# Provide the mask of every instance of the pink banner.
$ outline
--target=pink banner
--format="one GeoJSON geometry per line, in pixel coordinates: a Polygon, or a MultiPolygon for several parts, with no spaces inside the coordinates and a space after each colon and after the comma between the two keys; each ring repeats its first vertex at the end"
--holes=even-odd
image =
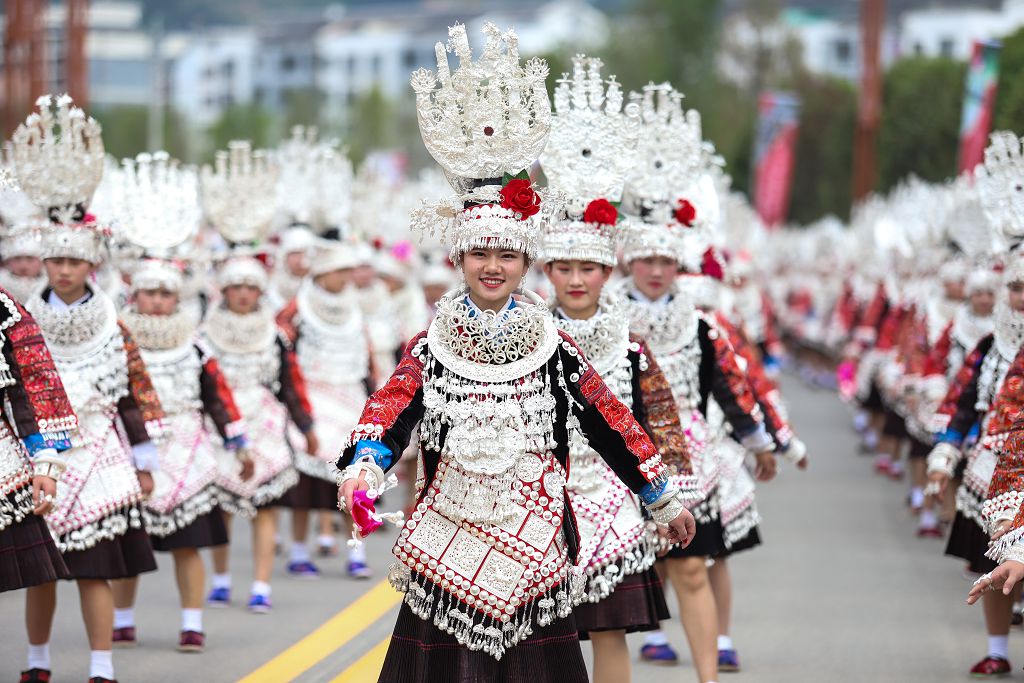
{"type": "Polygon", "coordinates": [[[960,129],[959,172],[972,170],[983,161],[984,152],[991,129],[998,81],[1000,43],[996,41],[981,41],[974,43],[972,55],[968,70],[964,105],[960,129]]]}
{"type": "Polygon", "coordinates": [[[769,91],[761,94],[759,101],[759,120],[754,159],[754,193],[756,210],[763,221],[769,226],[777,226],[786,221],[789,206],[793,172],[795,165],[796,139],[798,131],[799,101],[795,96],[787,93],[769,91]]]}

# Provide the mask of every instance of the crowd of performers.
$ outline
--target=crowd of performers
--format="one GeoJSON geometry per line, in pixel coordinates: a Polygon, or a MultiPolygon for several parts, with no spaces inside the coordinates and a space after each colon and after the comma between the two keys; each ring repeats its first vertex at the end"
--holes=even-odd
{"type": "Polygon", "coordinates": [[[762,274],[769,276],[767,291],[781,334],[790,336],[802,377],[811,383],[838,389],[854,408],[854,426],[861,436],[861,452],[873,456],[874,471],[889,479],[907,482],[906,501],[917,520],[916,533],[962,563],[964,574],[975,581],[968,602],[982,601],[988,651],[978,635],[979,661],[964,666],[974,678],[1010,676],[1008,638],[1011,626],[1023,624],[1019,584],[1024,574],[1024,482],[1023,417],[1024,391],[1024,253],[1018,248],[1024,235],[1022,144],[1014,132],[993,133],[983,164],[951,182],[935,186],[911,179],[885,197],[875,197],[858,207],[848,228],[831,219],[801,231],[787,231],[772,241],[762,274]]]}
{"type": "MultiPolygon", "coordinates": [[[[778,322],[749,255],[726,252],[756,220],[701,133],[700,117],[668,83],[626,94],[597,58],[577,57],[548,100],[545,63],[518,58],[515,34],[486,25],[484,54],[474,61],[463,25],[438,47],[438,70],[412,74],[422,139],[450,185],[445,198],[429,175],[400,186],[353,170],[339,145],[300,129],[277,150],[262,151],[237,141],[198,172],[155,152],[111,165],[104,156],[100,126],[65,97],[48,97],[14,134],[4,163],[14,183],[0,195],[5,230],[0,243],[0,380],[5,398],[1,427],[0,590],[26,589],[28,659],[21,683],[50,681],[49,643],[59,579],[76,581],[89,646],[91,683],[114,681],[112,648],[137,642],[134,612],[139,579],[170,555],[182,606],[178,650],[199,653],[206,645],[202,609],[234,605],[233,576],[252,575],[246,608],[257,615],[272,612],[271,581],[279,548],[291,578],[316,579],[338,549],[338,525],[348,537],[347,574],[356,579],[372,575],[359,539],[389,518],[401,525],[388,580],[405,595],[380,681],[587,681],[580,639],[593,642],[593,681],[630,681],[626,633],[647,631],[641,659],[675,665],[680,658],[658,626],[672,614],[681,620],[699,683],[741,668],[730,634],[733,589],[728,560],[761,544],[754,484],[775,477],[779,459],[806,468],[807,450],[790,426],[775,377],[782,357],[778,322]],[[245,571],[229,566],[229,533],[237,516],[251,525],[253,562],[245,571]],[[404,484],[386,496],[406,513],[381,514],[375,505],[401,472],[404,484]],[[426,235],[416,248],[407,239],[410,228],[426,235]]],[[[966,438],[981,384],[959,361],[995,372],[957,327],[930,321],[942,333],[935,380],[955,380],[945,444],[966,438]]],[[[883,412],[891,390],[876,381],[878,408],[883,412]]],[[[904,306],[880,285],[881,306],[904,306]]],[[[983,314],[971,308],[971,330],[983,331],[983,314]]]]}

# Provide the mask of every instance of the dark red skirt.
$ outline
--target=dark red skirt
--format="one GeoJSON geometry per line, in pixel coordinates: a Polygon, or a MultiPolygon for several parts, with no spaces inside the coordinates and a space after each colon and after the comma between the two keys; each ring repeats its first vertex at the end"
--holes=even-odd
{"type": "Polygon", "coordinates": [[[109,580],[135,577],[143,573],[155,571],[157,567],[150,538],[143,528],[129,528],[125,534],[110,540],[103,541],[86,550],[65,552],[63,556],[73,579],[86,579],[109,580]]]}
{"type": "Polygon", "coordinates": [[[577,634],[576,622],[571,615],[543,628],[535,626],[532,635],[506,651],[500,661],[483,652],[474,652],[459,644],[454,637],[436,628],[431,621],[421,620],[403,602],[378,683],[588,683],[588,676],[577,634]]]}
{"type": "Polygon", "coordinates": [[[300,473],[298,483],[281,500],[280,505],[294,509],[325,510],[338,510],[337,499],[338,488],[336,484],[304,473],[300,473]]]}
{"type": "Polygon", "coordinates": [[[629,632],[657,630],[660,626],[659,622],[670,618],[660,579],[653,567],[645,571],[626,577],[608,597],[597,603],[584,602],[573,611],[580,639],[589,640],[589,632],[620,630],[629,632]]]}
{"type": "Polygon", "coordinates": [[[208,513],[197,518],[189,525],[167,536],[162,537],[151,535],[150,538],[153,550],[159,552],[167,552],[184,548],[204,548],[220,546],[228,543],[228,533],[223,512],[216,507],[208,513]]]}
{"type": "Polygon", "coordinates": [[[977,524],[958,511],[954,519],[945,551],[946,555],[963,559],[967,561],[972,572],[979,573],[993,572],[999,564],[985,556],[989,546],[990,536],[977,524]]]}
{"type": "MultiPolygon", "coordinates": [[[[0,532],[0,592],[12,591],[71,577],[69,572],[43,518],[30,513],[19,522],[14,522],[0,532]]],[[[14,502],[15,492],[7,495],[9,502],[14,502]]]]}

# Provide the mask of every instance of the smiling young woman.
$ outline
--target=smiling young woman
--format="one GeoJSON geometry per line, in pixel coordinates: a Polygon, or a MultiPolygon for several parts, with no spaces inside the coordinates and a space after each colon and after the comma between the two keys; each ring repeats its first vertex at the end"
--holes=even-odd
{"type": "MultiPolygon", "coordinates": [[[[443,232],[465,284],[441,298],[433,324],[410,342],[393,376],[369,400],[339,460],[339,504],[363,515],[418,428],[424,477],[415,508],[394,549],[398,562],[389,579],[405,596],[379,681],[409,683],[468,679],[512,683],[582,683],[588,679],[571,611],[585,589],[571,570],[582,547],[565,488],[572,432],[579,431],[595,445],[604,461],[632,492],[643,495],[651,512],[684,545],[691,539],[693,523],[676,488],[669,484],[660,453],[626,406],[617,400],[571,338],[558,330],[546,305],[532,292],[513,297],[536,254],[541,223],[548,218],[526,172],[504,177],[500,169],[526,168],[545,147],[549,104],[543,82],[547,67],[536,59],[521,66],[510,35],[487,24],[488,58],[472,65],[464,26],[449,31],[461,67],[447,79],[422,70],[413,75],[424,143],[445,169],[462,201],[462,209],[444,219],[443,232]],[[483,81],[491,92],[516,94],[482,109],[475,99],[483,81]],[[462,118],[434,115],[435,100],[461,103],[462,118]],[[525,138],[518,126],[495,126],[493,121],[513,118],[532,126],[525,138]]],[[[427,230],[436,229],[436,216],[415,224],[427,230]]],[[[438,48],[441,72],[450,73],[443,48],[438,48]]]]}

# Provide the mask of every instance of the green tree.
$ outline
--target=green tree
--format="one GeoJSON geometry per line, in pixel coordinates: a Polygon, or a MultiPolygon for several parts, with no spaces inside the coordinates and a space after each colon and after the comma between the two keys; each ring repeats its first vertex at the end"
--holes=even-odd
{"type": "Polygon", "coordinates": [[[885,77],[882,122],[879,140],[880,191],[886,191],[912,173],[927,181],[938,182],[956,174],[960,119],[967,65],[945,58],[914,57],[901,60],[891,67],[885,77]]]}
{"type": "Polygon", "coordinates": [[[993,124],[994,130],[1011,130],[1020,135],[1024,135],[1024,80],[1018,77],[1024,70],[1024,27],[1003,38],[1003,46],[1000,53],[1000,75],[997,92],[993,124]]]}
{"type": "Polygon", "coordinates": [[[272,115],[256,104],[236,104],[228,107],[207,131],[208,146],[202,157],[210,161],[217,150],[226,149],[229,141],[243,139],[252,141],[253,148],[262,148],[275,143],[271,138],[274,121],[272,115]]]}
{"type": "MultiPolygon", "coordinates": [[[[89,113],[102,124],[104,145],[107,153],[117,159],[130,158],[142,152],[149,151],[147,142],[148,134],[149,107],[140,105],[120,105],[96,108],[89,113]]],[[[163,148],[173,157],[187,162],[192,158],[187,147],[181,118],[169,107],[164,113],[163,148]]]]}

